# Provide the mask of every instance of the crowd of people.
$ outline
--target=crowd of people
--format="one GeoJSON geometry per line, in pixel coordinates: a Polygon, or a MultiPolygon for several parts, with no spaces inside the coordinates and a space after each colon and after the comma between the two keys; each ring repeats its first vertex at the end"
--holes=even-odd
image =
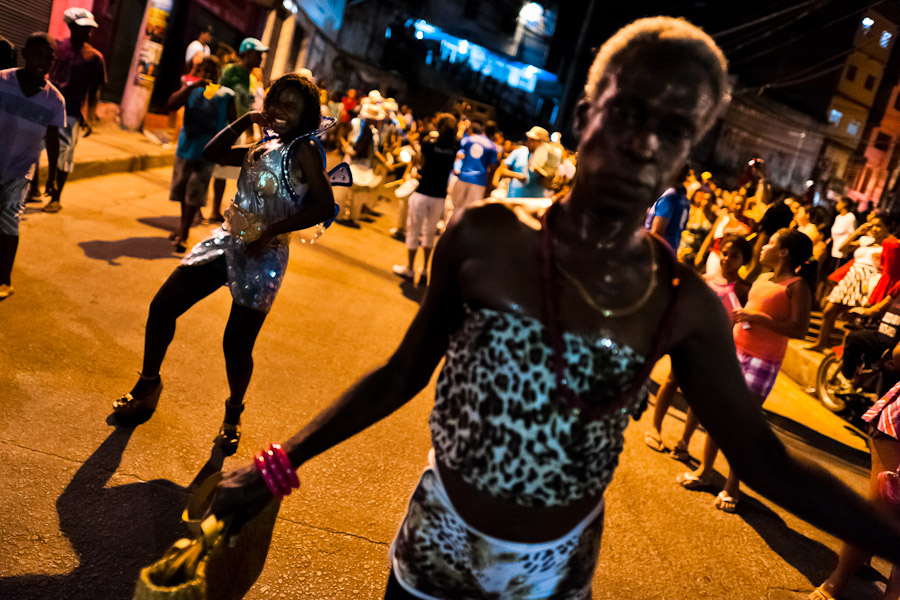
{"type": "MultiPolygon", "coordinates": [[[[135,426],[154,413],[163,390],[160,369],[180,315],[220,287],[227,286],[233,301],[223,340],[229,391],[217,442],[229,453],[238,448],[244,395],[253,370],[252,348],[286,274],[290,233],[337,222],[350,227],[376,212],[379,196],[390,193],[407,202],[396,227],[406,241],[407,261],[393,272],[413,281],[419,247],[425,256],[418,282],[429,286],[421,307],[397,350],[283,445],[257,455],[255,463],[223,475],[211,512],[246,519],[299,485],[293,469],[397,410],[423,389],[442,360],[430,422],[433,449],[393,544],[386,598],[589,598],[603,530],[604,494],[617,465],[626,426],[647,408],[647,378],[658,359],[669,354],[673,371],[657,396],[648,446],[665,451],[660,426],[678,385],[692,409],[674,454],[683,458],[698,424],[708,432],[700,467],[677,478],[687,490],[710,486],[714,460],[720,447],[733,467],[714,506],[730,513],[739,507],[741,481],[810,522],[848,541],[835,574],[810,596],[820,600],[839,594],[854,566],[872,551],[900,563],[900,524],[876,486],[866,501],[829,474],[788,452],[768,426],[759,408],[772,389],[790,338],[805,336],[814,302],[835,318],[850,308],[889,309],[900,291],[892,218],[874,211],[859,228],[847,200],[831,209],[771,188],[763,159],[753,159],[734,190],[718,186],[710,172],[697,176],[685,166],[692,149],[714,122],[730,95],[726,59],[712,38],[686,20],[658,17],[638,20],[617,32],[597,53],[575,114],[578,152],[568,152],[548,130],[533,126],[518,145],[503,137],[494,124],[444,112],[418,121],[407,107],[373,89],[361,99],[354,90],[326,92],[307,71],[284,75],[265,87],[257,71],[266,46],[247,37],[228,66],[210,52],[208,28],[188,48],[183,86],[169,98],[170,110],[184,109],[170,196],[181,205],[181,220],[171,239],[184,258],[150,303],[140,378],[112,407],[122,425],[135,426]],[[225,211],[214,183],[212,219],[224,224],[188,251],[188,231],[208,197],[211,179],[237,178],[237,193],[225,211]],[[327,171],[326,147],[343,157],[354,184],[340,189],[340,168],[327,171]]],[[[74,38],[64,50],[44,33],[31,36],[23,49],[26,67],[0,71],[0,91],[15,98],[17,108],[0,103],[0,130],[22,131],[28,146],[0,148],[0,290],[8,295],[21,206],[43,139],[55,170],[46,185],[58,210],[64,138],[90,129],[91,79],[61,91],[44,77],[55,69],[54,53],[100,78],[100,69],[79,27],[97,27],[88,11],[70,8],[65,14],[74,38]]],[[[900,467],[900,411],[887,395],[866,416],[873,424],[873,471],[900,467]]],[[[828,330],[812,350],[825,348],[828,330]]]]}
{"type": "MultiPolygon", "coordinates": [[[[767,180],[765,160],[751,159],[734,190],[717,185],[710,171],[698,176],[687,166],[678,178],[679,184],[667,190],[648,211],[644,226],[666,241],[681,262],[702,275],[732,317],[734,345],[747,390],[755,405],[761,406],[773,388],[790,340],[808,336],[811,308],[822,308],[823,318],[815,342],[804,349],[817,353],[829,352],[837,318],[849,314],[881,320],[876,327],[851,330],[844,341],[842,367],[836,375],[841,393],[855,392],[854,375],[860,367],[880,362],[887,381],[896,381],[900,364],[900,233],[895,216],[875,210],[856,213],[852,201],[842,196],[833,202],[813,203],[810,197],[772,188],[767,180]]],[[[879,474],[900,470],[900,409],[900,385],[879,391],[885,394],[862,417],[870,426],[872,464],[870,498],[894,511],[881,490],[879,474]]],[[[689,408],[679,437],[671,447],[663,441],[662,424],[678,387],[674,367],[657,392],[651,429],[645,434],[645,443],[654,450],[669,453],[679,461],[690,462],[689,443],[700,423],[694,410],[689,408]]],[[[839,564],[829,578],[808,596],[813,600],[827,600],[841,596],[853,575],[872,555],[849,543],[841,548],[839,564]]],[[[719,448],[713,435],[707,435],[698,467],[675,478],[687,490],[709,489],[713,484],[714,464],[719,448]]],[[[713,505],[724,512],[737,512],[740,498],[740,480],[732,468],[713,505]]],[[[900,598],[900,573],[892,572],[884,598],[900,598]]]]}

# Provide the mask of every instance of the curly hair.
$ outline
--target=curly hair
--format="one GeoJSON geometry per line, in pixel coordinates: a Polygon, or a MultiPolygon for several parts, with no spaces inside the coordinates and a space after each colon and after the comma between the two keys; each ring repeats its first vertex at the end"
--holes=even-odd
{"type": "Polygon", "coordinates": [[[636,20],[618,31],[602,45],[597,53],[590,69],[584,90],[586,101],[594,101],[598,84],[606,74],[611,65],[620,65],[627,55],[641,49],[662,46],[681,55],[687,54],[705,69],[709,78],[717,104],[721,104],[729,98],[730,92],[727,69],[727,60],[715,41],[701,29],[682,18],[676,18],[659,16],[636,20]]]}
{"type": "Polygon", "coordinates": [[[293,137],[318,129],[321,122],[321,107],[319,95],[319,89],[312,81],[295,73],[288,73],[275,80],[268,89],[263,104],[263,112],[269,112],[273,100],[279,97],[282,92],[291,88],[297,90],[303,98],[303,108],[299,124],[293,137]]]}

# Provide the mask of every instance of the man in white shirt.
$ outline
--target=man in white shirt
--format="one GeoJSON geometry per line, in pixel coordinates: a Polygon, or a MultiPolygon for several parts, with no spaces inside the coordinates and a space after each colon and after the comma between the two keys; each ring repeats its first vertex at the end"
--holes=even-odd
{"type": "MultiPolygon", "coordinates": [[[[832,246],[831,256],[836,259],[839,264],[846,254],[840,248],[852,235],[856,229],[857,223],[855,214],[851,211],[852,205],[851,201],[847,198],[842,197],[837,204],[838,213],[831,228],[832,246]]],[[[835,268],[841,265],[836,264],[835,268]]]]}
{"type": "Polygon", "coordinates": [[[198,52],[202,52],[204,56],[209,56],[211,52],[209,44],[212,38],[213,30],[212,26],[208,25],[200,31],[196,40],[192,41],[186,49],[185,58],[185,62],[186,72],[190,72],[193,60],[198,52]]]}
{"type": "Polygon", "coordinates": [[[28,38],[23,48],[24,68],[0,70],[0,129],[4,136],[4,142],[0,147],[0,301],[13,294],[10,278],[19,240],[19,218],[30,180],[34,175],[44,140],[48,156],[48,191],[52,201],[58,201],[58,191],[55,187],[59,147],[58,130],[67,126],[66,111],[64,98],[58,89],[46,79],[55,57],[55,43],[47,34],[35,33],[28,38]]]}

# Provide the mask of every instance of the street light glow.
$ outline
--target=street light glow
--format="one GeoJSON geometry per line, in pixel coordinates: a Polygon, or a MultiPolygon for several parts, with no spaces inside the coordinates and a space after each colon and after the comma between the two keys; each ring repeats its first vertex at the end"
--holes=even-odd
{"type": "Polygon", "coordinates": [[[538,2],[530,2],[523,6],[519,14],[520,19],[530,24],[536,23],[543,19],[544,11],[543,7],[538,2]]]}

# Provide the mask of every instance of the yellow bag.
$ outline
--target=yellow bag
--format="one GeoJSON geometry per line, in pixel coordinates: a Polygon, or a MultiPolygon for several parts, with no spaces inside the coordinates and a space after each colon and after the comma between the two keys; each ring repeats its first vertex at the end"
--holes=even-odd
{"type": "Polygon", "coordinates": [[[265,509],[235,532],[231,532],[231,520],[221,521],[212,515],[202,520],[216,486],[221,478],[221,473],[215,473],[201,484],[189,502],[182,516],[189,529],[196,535],[193,539],[185,538],[179,540],[156,562],[141,570],[133,600],[238,600],[244,597],[263,571],[280,503],[273,500],[265,509]]]}

